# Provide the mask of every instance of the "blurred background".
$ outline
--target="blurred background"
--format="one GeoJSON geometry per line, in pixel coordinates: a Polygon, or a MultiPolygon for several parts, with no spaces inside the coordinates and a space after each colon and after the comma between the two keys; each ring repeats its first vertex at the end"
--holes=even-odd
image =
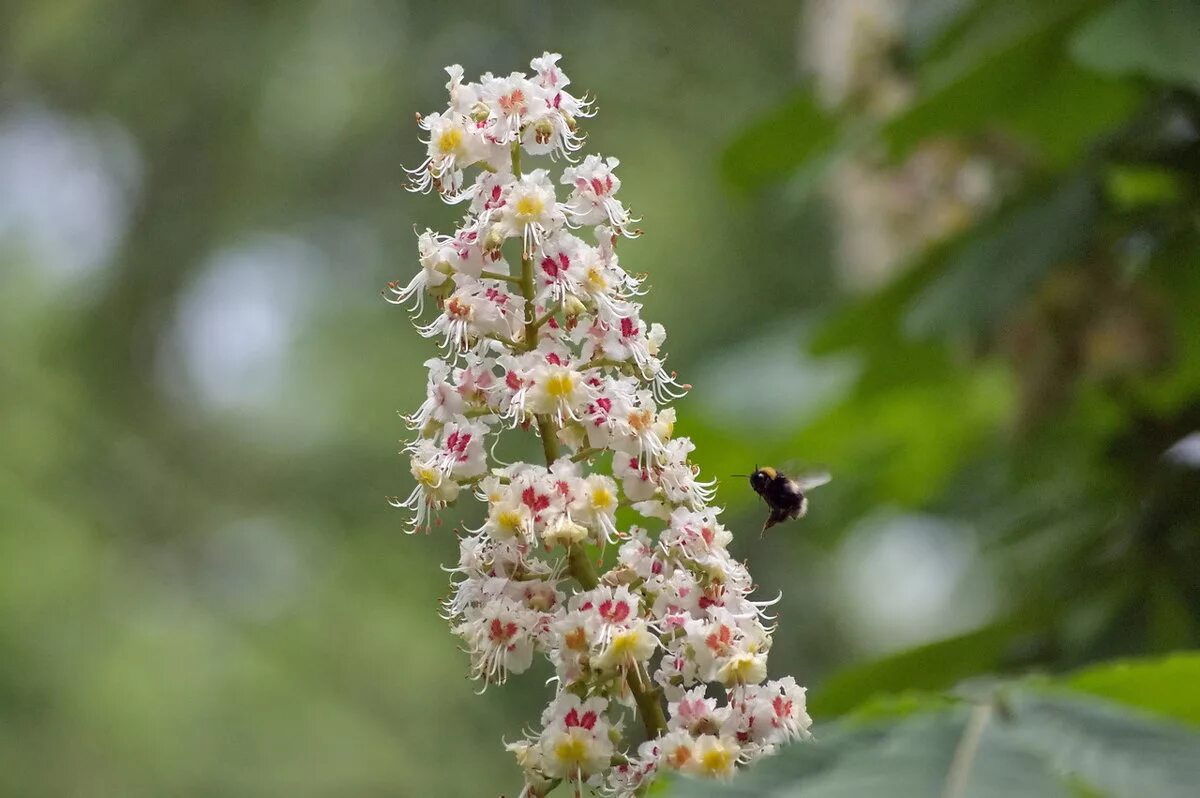
{"type": "MultiPolygon", "coordinates": [[[[420,403],[429,347],[378,291],[416,270],[414,227],[449,229],[456,211],[404,190],[404,168],[424,159],[413,117],[444,105],[445,64],[506,74],[548,49],[601,111],[588,125],[588,151],[619,156],[624,197],[647,233],[621,250],[623,266],[650,275],[645,317],[666,324],[671,367],[696,388],[677,408],[706,475],[721,478],[719,502],[765,598],[783,592],[771,670],[807,683],[817,726],[883,693],[943,690],[978,674],[1064,673],[1105,660],[1168,654],[1200,643],[1200,9],[1191,0],[833,0],[749,5],[613,3],[183,2],[64,0],[0,4],[0,794],[18,796],[492,796],[519,791],[518,771],[499,743],[536,719],[547,689],[536,671],[479,697],[437,608],[456,549],[453,513],[434,535],[408,538],[385,497],[410,491],[399,415],[420,403]],[[835,481],[815,495],[809,518],[757,539],[764,510],[737,472],[791,462],[829,467],[835,481]]],[[[1154,681],[1194,714],[1200,723],[1200,677],[1154,681]]]]}

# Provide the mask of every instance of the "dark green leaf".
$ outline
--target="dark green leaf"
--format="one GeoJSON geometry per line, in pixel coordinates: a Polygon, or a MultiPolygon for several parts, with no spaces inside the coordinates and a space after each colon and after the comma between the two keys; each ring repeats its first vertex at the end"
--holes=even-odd
{"type": "Polygon", "coordinates": [[[1095,17],[1072,38],[1070,52],[1079,63],[1104,74],[1117,75],[1137,75],[1200,90],[1200,5],[1193,0],[1123,0],[1095,17]]]}
{"type": "Polygon", "coordinates": [[[1200,781],[1200,736],[1179,725],[1129,711],[1114,704],[1074,694],[1022,689],[1008,693],[998,703],[945,708],[862,729],[835,724],[819,729],[815,740],[790,746],[778,756],[755,767],[729,785],[679,780],[669,794],[679,798],[773,796],[779,798],[928,798],[944,794],[962,798],[1060,798],[1083,795],[1110,798],[1183,798],[1193,796],[1200,781]],[[962,781],[951,781],[952,771],[962,781]]]}
{"type": "Polygon", "coordinates": [[[950,261],[943,274],[915,299],[904,321],[906,331],[915,336],[980,330],[991,326],[1027,295],[1040,278],[1052,268],[1081,254],[1090,242],[1098,208],[1096,193],[1090,179],[1074,177],[1043,197],[1031,201],[998,219],[966,243],[950,261]]]}
{"type": "Polygon", "coordinates": [[[791,174],[811,159],[830,150],[835,142],[838,128],[836,122],[819,109],[811,95],[804,91],[743,131],[729,146],[723,155],[721,166],[722,175],[734,187],[745,190],[752,190],[791,174]]]}
{"type": "Polygon", "coordinates": [[[993,129],[1008,130],[1034,147],[1050,165],[1063,166],[1077,160],[1084,145],[1129,115],[1138,98],[1138,91],[1128,84],[1099,77],[1075,66],[1064,54],[1065,39],[1072,28],[1073,16],[1027,31],[951,78],[944,78],[911,107],[884,127],[884,135],[894,157],[902,157],[932,135],[971,134],[993,129]]]}
{"type": "Polygon", "coordinates": [[[1015,720],[1001,728],[1001,733],[1042,757],[1054,771],[1078,779],[1100,794],[1114,798],[1143,798],[1147,796],[1194,796],[1200,783],[1200,735],[1174,724],[1128,711],[1116,705],[1063,693],[1059,695],[1021,695],[1014,701],[1015,720]]]}

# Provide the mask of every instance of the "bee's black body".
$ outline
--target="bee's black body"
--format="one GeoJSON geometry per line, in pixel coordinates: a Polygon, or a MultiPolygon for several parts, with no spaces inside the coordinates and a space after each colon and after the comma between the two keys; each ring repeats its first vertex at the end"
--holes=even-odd
{"type": "Polygon", "coordinates": [[[807,511],[807,500],[800,484],[795,480],[770,467],[761,467],[749,476],[751,487],[764,499],[771,511],[763,527],[763,532],[775,525],[784,521],[803,517],[807,511]]]}

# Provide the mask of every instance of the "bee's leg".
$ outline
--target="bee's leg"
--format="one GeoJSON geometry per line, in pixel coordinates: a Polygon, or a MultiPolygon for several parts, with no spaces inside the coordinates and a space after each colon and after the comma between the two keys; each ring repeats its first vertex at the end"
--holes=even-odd
{"type": "Polygon", "coordinates": [[[764,523],[760,535],[760,540],[764,537],[767,530],[773,526],[785,520],[789,517],[789,513],[785,510],[777,509],[772,509],[770,514],[764,523]]]}

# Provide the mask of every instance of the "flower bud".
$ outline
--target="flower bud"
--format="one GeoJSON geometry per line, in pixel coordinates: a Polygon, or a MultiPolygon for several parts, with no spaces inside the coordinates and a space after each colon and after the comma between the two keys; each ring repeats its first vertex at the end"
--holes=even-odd
{"type": "Polygon", "coordinates": [[[568,294],[563,301],[562,309],[567,318],[574,319],[587,311],[587,307],[578,297],[573,294],[568,294]]]}
{"type": "Polygon", "coordinates": [[[547,546],[561,545],[565,547],[585,541],[589,535],[588,529],[572,521],[568,515],[562,515],[542,532],[541,538],[547,546]]]}

